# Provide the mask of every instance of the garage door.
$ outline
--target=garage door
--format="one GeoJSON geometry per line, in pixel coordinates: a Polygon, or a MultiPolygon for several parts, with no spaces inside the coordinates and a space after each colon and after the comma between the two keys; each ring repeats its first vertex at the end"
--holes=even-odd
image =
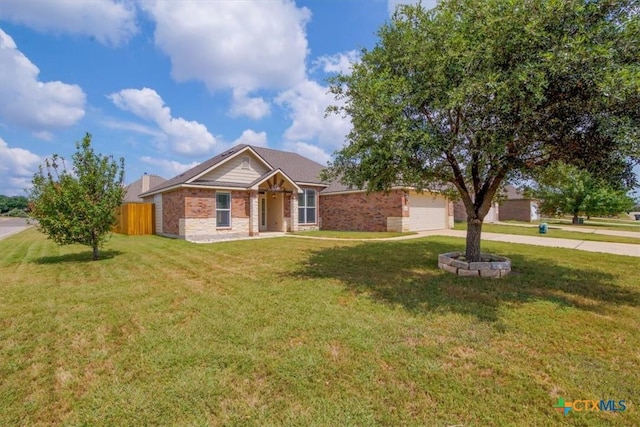
{"type": "Polygon", "coordinates": [[[448,228],[446,227],[448,216],[447,200],[443,197],[430,194],[414,194],[409,195],[409,203],[410,211],[409,226],[411,231],[434,230],[448,228]]]}

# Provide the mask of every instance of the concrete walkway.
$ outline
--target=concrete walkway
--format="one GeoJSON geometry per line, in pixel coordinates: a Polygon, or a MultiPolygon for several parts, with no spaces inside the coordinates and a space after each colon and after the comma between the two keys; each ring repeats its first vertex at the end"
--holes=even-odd
{"type": "MultiPolygon", "coordinates": [[[[492,241],[548,247],[553,247],[574,249],[592,252],[608,253],[613,254],[640,257],[640,244],[630,244],[588,241],[537,236],[514,235],[482,232],[482,241],[492,241]]],[[[365,242],[378,241],[385,241],[406,240],[426,237],[431,236],[444,236],[466,238],[466,231],[460,230],[444,229],[446,230],[438,230],[419,232],[417,234],[394,237],[382,239],[346,239],[318,237],[287,234],[291,237],[314,239],[344,241],[352,240],[365,242]]]]}

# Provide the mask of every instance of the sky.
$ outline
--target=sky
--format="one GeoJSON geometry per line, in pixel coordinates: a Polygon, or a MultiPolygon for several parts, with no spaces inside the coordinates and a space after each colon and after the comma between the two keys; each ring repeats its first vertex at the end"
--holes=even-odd
{"type": "MultiPolygon", "coordinates": [[[[337,114],[325,118],[325,108],[337,102],[328,92],[328,78],[339,72],[349,73],[350,64],[358,59],[361,49],[375,47],[377,30],[389,19],[396,5],[414,0],[203,0],[197,1],[135,0],[1,0],[0,5],[0,195],[23,195],[39,165],[54,153],[70,159],[76,143],[91,132],[95,152],[125,159],[125,181],[130,184],[146,173],[172,177],[237,144],[244,143],[300,153],[323,164],[343,145],[351,123],[337,114]]],[[[432,7],[436,0],[422,2],[425,7],[432,7]]]]}

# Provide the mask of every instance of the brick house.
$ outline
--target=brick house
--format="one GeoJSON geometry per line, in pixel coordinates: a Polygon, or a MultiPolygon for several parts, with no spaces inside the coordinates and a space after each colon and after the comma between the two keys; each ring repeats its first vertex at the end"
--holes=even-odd
{"type": "Polygon", "coordinates": [[[155,229],[157,234],[197,241],[204,241],[255,236],[265,232],[279,232],[313,230],[406,231],[449,228],[453,221],[453,208],[443,195],[430,193],[419,194],[411,190],[399,187],[386,194],[351,190],[337,183],[328,184],[321,181],[319,175],[324,166],[314,161],[295,153],[240,144],[139,195],[146,202],[155,204],[155,229]]]}
{"type": "MultiPolygon", "coordinates": [[[[467,215],[466,210],[462,201],[459,200],[454,203],[454,220],[457,222],[467,222],[467,215]]],[[[500,206],[498,202],[493,202],[487,214],[484,219],[483,223],[493,223],[498,221],[500,212],[500,206]]]]}
{"type": "Polygon", "coordinates": [[[148,191],[152,188],[156,187],[166,181],[166,179],[158,175],[150,174],[145,173],[141,178],[135,181],[127,186],[125,196],[123,202],[126,203],[139,203],[144,201],[139,196],[139,194],[144,193],[148,191]]]}
{"type": "Polygon", "coordinates": [[[528,222],[536,221],[540,219],[538,211],[538,202],[535,200],[524,196],[520,190],[511,185],[507,185],[505,188],[506,199],[500,202],[500,206],[499,217],[501,221],[512,220],[528,222]]]}

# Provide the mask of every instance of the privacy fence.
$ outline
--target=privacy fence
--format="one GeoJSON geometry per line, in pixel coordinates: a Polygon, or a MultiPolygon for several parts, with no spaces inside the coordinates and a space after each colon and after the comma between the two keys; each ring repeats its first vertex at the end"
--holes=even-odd
{"type": "Polygon", "coordinates": [[[150,203],[125,203],[121,205],[119,215],[119,221],[113,229],[114,232],[129,235],[149,235],[154,233],[154,204],[150,203]]]}

